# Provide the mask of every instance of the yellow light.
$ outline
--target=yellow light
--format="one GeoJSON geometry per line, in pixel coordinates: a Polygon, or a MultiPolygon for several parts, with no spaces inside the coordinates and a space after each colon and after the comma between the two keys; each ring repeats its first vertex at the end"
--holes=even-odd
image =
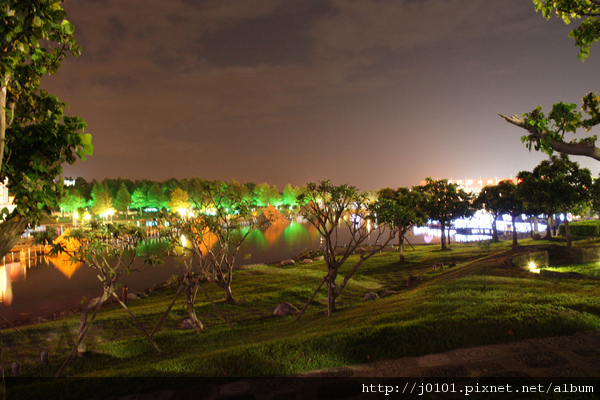
{"type": "Polygon", "coordinates": [[[88,221],[92,218],[91,217],[89,213],[86,213],[83,218],[88,221]]]}
{"type": "Polygon", "coordinates": [[[529,264],[529,266],[530,272],[535,273],[540,273],[540,269],[538,268],[536,268],[535,262],[531,261],[529,264]]]}
{"type": "Polygon", "coordinates": [[[75,220],[79,218],[79,214],[77,212],[73,212],[73,219],[75,219],[75,220]]]}

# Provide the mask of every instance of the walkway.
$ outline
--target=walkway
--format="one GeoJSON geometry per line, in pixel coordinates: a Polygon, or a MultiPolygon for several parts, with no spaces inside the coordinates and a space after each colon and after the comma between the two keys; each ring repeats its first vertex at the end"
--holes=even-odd
{"type": "Polygon", "coordinates": [[[299,376],[264,378],[215,379],[201,384],[194,384],[185,379],[180,388],[127,396],[111,397],[112,400],[133,400],[152,399],[171,400],[189,398],[216,400],[338,399],[343,400],[413,398],[417,399],[504,398],[553,398],[546,395],[546,391],[553,395],[555,391],[590,389],[595,393],[577,397],[571,392],[564,399],[599,398],[600,388],[600,331],[590,333],[526,340],[518,342],[459,349],[437,354],[403,358],[308,372],[299,376]],[[527,390],[539,393],[523,393],[522,385],[526,385],[527,390]],[[583,382],[577,377],[587,377],[583,382]],[[467,386],[471,392],[466,396],[467,386]],[[497,393],[488,394],[490,390],[497,393]]]}

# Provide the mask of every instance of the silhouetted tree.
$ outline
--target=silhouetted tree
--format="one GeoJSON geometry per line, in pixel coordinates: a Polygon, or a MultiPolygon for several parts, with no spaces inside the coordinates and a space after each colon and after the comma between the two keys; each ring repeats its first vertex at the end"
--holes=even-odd
{"type": "Polygon", "coordinates": [[[447,179],[437,180],[427,177],[424,186],[419,186],[413,187],[413,190],[421,193],[420,205],[430,219],[440,222],[441,236],[441,250],[447,250],[445,231],[446,227],[454,220],[463,217],[471,216],[475,210],[472,204],[472,195],[466,192],[462,189],[457,184],[449,183],[447,179]]]}
{"type": "Polygon", "coordinates": [[[421,193],[404,187],[401,187],[395,190],[388,188],[381,189],[378,193],[378,197],[377,202],[372,208],[375,214],[377,222],[385,222],[390,224],[398,231],[399,255],[399,263],[405,262],[404,249],[405,234],[413,227],[425,223],[427,216],[421,208],[421,193]]]}

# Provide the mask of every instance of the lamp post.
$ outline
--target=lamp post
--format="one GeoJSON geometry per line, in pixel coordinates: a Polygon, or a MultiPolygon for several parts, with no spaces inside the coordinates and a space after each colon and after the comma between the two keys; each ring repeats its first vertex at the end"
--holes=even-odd
{"type": "Polygon", "coordinates": [[[79,217],[79,215],[75,210],[72,215],[73,223],[73,224],[76,229],[77,225],[77,220],[79,217]]]}

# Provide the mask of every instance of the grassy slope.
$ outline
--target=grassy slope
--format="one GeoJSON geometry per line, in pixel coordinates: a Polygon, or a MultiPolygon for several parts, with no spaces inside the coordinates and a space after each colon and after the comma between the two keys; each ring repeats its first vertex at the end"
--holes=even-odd
{"type": "MultiPolygon", "coordinates": [[[[180,328],[181,321],[187,317],[182,300],[178,301],[162,331],[154,337],[165,353],[160,356],[133,325],[125,312],[116,308],[101,311],[87,345],[92,354],[87,358],[73,361],[65,374],[72,376],[257,376],[301,373],[308,370],[445,351],[450,349],[519,340],[532,337],[558,335],[600,328],[600,289],[595,281],[549,279],[522,271],[501,268],[502,261],[510,254],[504,242],[486,249],[475,245],[453,245],[450,252],[440,252],[437,246],[420,246],[407,252],[407,264],[398,265],[395,252],[378,254],[362,266],[338,300],[338,312],[329,320],[325,315],[324,289],[316,298],[300,321],[294,321],[294,317],[276,317],[271,314],[279,303],[287,301],[301,308],[324,276],[324,262],[288,267],[263,266],[237,272],[233,286],[234,294],[242,302],[242,306],[228,306],[219,301],[224,297],[215,287],[207,285],[207,290],[236,328],[231,331],[204,297],[197,298],[197,313],[206,328],[200,335],[180,328]],[[371,290],[380,292],[384,288],[396,290],[398,294],[367,303],[362,300],[364,293],[371,290]],[[422,276],[423,282],[409,290],[405,286],[406,279],[410,274],[422,276]],[[431,264],[442,262],[458,262],[455,268],[432,271],[431,264]]],[[[68,350],[70,333],[73,337],[78,324],[77,318],[25,327],[25,338],[11,331],[2,331],[4,363],[21,362],[23,374],[30,376],[53,376],[68,350]],[[48,349],[52,358],[52,366],[39,366],[39,353],[48,349]]],[[[149,328],[156,322],[175,292],[173,287],[131,304],[133,312],[149,328]]]]}

